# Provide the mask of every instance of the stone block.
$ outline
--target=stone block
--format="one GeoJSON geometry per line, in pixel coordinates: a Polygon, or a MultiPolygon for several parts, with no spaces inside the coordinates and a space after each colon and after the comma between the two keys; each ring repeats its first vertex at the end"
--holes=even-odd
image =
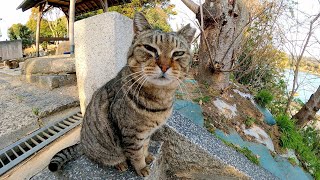
{"type": "Polygon", "coordinates": [[[116,12],[108,12],[78,21],[75,24],[75,54],[77,78],[81,110],[83,114],[86,106],[90,101],[93,93],[116,75],[127,62],[127,53],[132,41],[133,35],[132,20],[116,12]]]}
{"type": "Polygon", "coordinates": [[[74,58],[69,55],[65,55],[61,56],[62,55],[58,56],[51,56],[45,57],[33,58],[26,60],[22,68],[22,74],[27,75],[31,75],[38,74],[36,75],[51,74],[58,74],[75,73],[75,62],[74,58]]]}
{"type": "Polygon", "coordinates": [[[21,80],[28,82],[28,83],[32,83],[42,88],[46,88],[51,90],[62,86],[69,85],[75,85],[76,83],[76,75],[74,74],[65,74],[61,75],[26,75],[21,77],[21,80]]]}

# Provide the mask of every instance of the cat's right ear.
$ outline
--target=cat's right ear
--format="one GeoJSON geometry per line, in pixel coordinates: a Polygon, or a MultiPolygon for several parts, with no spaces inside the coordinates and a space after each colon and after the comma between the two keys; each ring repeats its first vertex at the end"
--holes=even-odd
{"type": "Polygon", "coordinates": [[[134,32],[134,33],[138,35],[139,34],[144,31],[152,29],[150,25],[143,14],[141,12],[137,12],[134,16],[133,20],[134,32]]]}

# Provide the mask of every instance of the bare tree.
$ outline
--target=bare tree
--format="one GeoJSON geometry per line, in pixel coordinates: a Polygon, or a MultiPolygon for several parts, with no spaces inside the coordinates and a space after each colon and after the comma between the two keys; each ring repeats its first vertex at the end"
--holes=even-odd
{"type": "Polygon", "coordinates": [[[307,103],[291,118],[296,119],[297,119],[297,123],[296,121],[297,126],[301,128],[305,126],[310,120],[314,120],[315,118],[316,113],[319,111],[320,107],[320,86],[319,86],[315,93],[311,95],[311,96],[307,103]]]}
{"type": "Polygon", "coordinates": [[[203,22],[200,28],[201,32],[201,37],[199,55],[201,69],[197,78],[202,82],[206,82],[213,88],[217,90],[224,90],[229,84],[229,80],[230,70],[233,64],[233,56],[235,52],[239,47],[243,35],[243,31],[249,20],[249,14],[245,6],[241,0],[217,0],[215,1],[207,0],[200,6],[190,0],[181,0],[189,9],[195,13],[199,22],[203,22]]]}
{"type": "MultiPolygon", "coordinates": [[[[285,37],[287,41],[293,48],[290,53],[293,61],[294,67],[293,84],[290,92],[289,93],[288,101],[286,107],[285,112],[288,113],[295,94],[296,94],[297,91],[299,87],[298,81],[299,69],[302,59],[307,49],[310,45],[310,41],[315,30],[315,24],[319,18],[320,16],[320,12],[317,14],[312,18],[310,22],[308,31],[307,31],[305,39],[302,41],[301,48],[300,52],[298,54],[296,48],[299,47],[299,42],[296,38],[296,40],[289,40],[289,39],[285,37]]],[[[301,26],[300,22],[299,24],[298,22],[297,26],[301,26]]]]}

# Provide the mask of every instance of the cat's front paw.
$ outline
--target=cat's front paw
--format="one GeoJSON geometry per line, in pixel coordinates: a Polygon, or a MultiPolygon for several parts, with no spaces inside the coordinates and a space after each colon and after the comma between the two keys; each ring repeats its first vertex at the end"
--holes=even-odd
{"type": "Polygon", "coordinates": [[[121,172],[123,172],[127,170],[128,169],[128,165],[127,162],[122,162],[120,163],[114,166],[121,172]]]}
{"type": "Polygon", "coordinates": [[[147,157],[145,157],[145,161],[148,165],[149,164],[155,159],[154,156],[149,153],[147,157]]]}
{"type": "Polygon", "coordinates": [[[140,170],[137,170],[137,174],[140,176],[146,177],[147,176],[150,174],[150,170],[148,166],[145,167],[140,170]]]}

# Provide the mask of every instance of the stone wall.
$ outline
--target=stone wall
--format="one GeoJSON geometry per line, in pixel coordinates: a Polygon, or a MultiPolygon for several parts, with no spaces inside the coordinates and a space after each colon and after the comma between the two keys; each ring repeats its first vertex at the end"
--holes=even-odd
{"type": "Polygon", "coordinates": [[[22,41],[20,40],[15,40],[13,41],[0,41],[0,60],[12,59],[19,58],[23,57],[22,50],[22,41]]]}

